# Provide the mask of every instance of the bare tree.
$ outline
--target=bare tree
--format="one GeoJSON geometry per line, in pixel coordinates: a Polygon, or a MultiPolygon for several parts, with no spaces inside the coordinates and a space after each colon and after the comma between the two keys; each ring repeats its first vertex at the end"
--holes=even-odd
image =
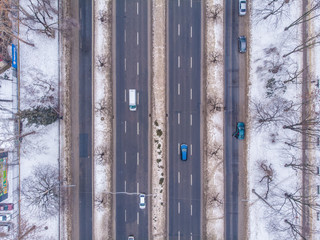
{"type": "Polygon", "coordinates": [[[284,166],[287,167],[291,167],[293,170],[298,171],[305,171],[307,173],[311,174],[318,175],[316,166],[313,164],[308,163],[304,163],[301,158],[296,158],[296,157],[292,155],[291,160],[289,163],[285,163],[284,166]]]}
{"type": "Polygon", "coordinates": [[[216,4],[211,8],[210,9],[208,5],[207,8],[207,16],[208,18],[213,20],[215,22],[222,17],[220,16],[223,10],[222,6],[220,4],[216,4]]]}
{"type": "Polygon", "coordinates": [[[100,195],[95,197],[95,199],[94,204],[95,202],[95,207],[98,211],[102,211],[102,210],[107,208],[107,206],[111,201],[111,195],[106,193],[101,193],[100,195]]]}
{"type": "MultiPolygon", "coordinates": [[[[1,0],[0,3],[0,14],[1,18],[0,25],[0,35],[3,41],[1,43],[2,53],[4,52],[4,48],[8,47],[7,46],[8,41],[11,42],[11,39],[14,38],[30,46],[34,46],[34,44],[23,39],[17,34],[14,31],[11,20],[10,21],[9,14],[13,19],[18,16],[19,8],[20,5],[17,5],[15,1],[9,0],[1,0]]],[[[5,59],[9,61],[8,56],[5,56],[5,59]]]]}
{"type": "Polygon", "coordinates": [[[51,216],[55,216],[59,210],[59,188],[60,182],[58,178],[58,169],[50,165],[39,165],[33,170],[32,175],[26,178],[22,182],[22,187],[21,192],[28,206],[41,218],[46,218],[51,216]]]}
{"type": "Polygon", "coordinates": [[[32,107],[36,107],[40,102],[41,106],[52,107],[57,110],[58,98],[58,86],[56,82],[56,77],[49,77],[41,71],[35,68],[27,69],[28,73],[28,76],[33,84],[30,84],[30,81],[21,81],[21,99],[27,106],[32,107]]]}
{"type": "Polygon", "coordinates": [[[260,129],[264,127],[277,126],[284,123],[286,119],[290,116],[290,117],[298,115],[295,113],[299,110],[298,109],[294,103],[283,98],[276,96],[272,98],[270,102],[269,101],[259,102],[253,102],[254,110],[254,115],[255,125],[256,129],[260,129]]]}
{"type": "Polygon", "coordinates": [[[46,34],[49,37],[55,38],[55,32],[58,27],[58,11],[52,4],[52,0],[29,0],[28,7],[26,9],[19,5],[19,19],[20,23],[26,26],[30,30],[46,34]]]}
{"type": "Polygon", "coordinates": [[[297,83],[302,78],[301,74],[303,70],[300,70],[298,64],[290,58],[283,58],[280,53],[279,48],[271,46],[264,49],[265,56],[257,61],[261,62],[256,69],[256,73],[258,73],[259,79],[263,80],[266,84],[267,93],[267,97],[271,97],[279,93],[282,94],[286,92],[288,83],[297,83]]]}
{"type": "Polygon", "coordinates": [[[209,157],[217,156],[219,158],[221,157],[222,147],[221,145],[216,145],[215,143],[215,145],[210,148],[209,147],[208,153],[209,157]]]}
{"type": "Polygon", "coordinates": [[[223,110],[223,101],[219,98],[216,96],[212,96],[214,97],[209,97],[207,101],[207,106],[210,113],[213,113],[217,111],[221,111],[222,108],[223,110]]]}
{"type": "Polygon", "coordinates": [[[268,195],[270,190],[270,184],[273,180],[274,178],[274,169],[272,168],[272,164],[268,164],[267,161],[268,160],[260,160],[259,162],[258,160],[259,166],[259,171],[261,172],[262,176],[262,177],[259,181],[260,183],[264,181],[266,182],[265,199],[268,199],[268,195]]]}
{"type": "Polygon", "coordinates": [[[296,52],[299,52],[306,48],[310,48],[315,46],[319,44],[320,42],[320,33],[317,33],[312,36],[306,38],[306,40],[294,48],[294,49],[287,53],[283,55],[283,58],[285,58],[290,55],[296,52]]]}
{"type": "Polygon", "coordinates": [[[97,164],[102,165],[103,165],[111,160],[111,154],[107,147],[105,146],[100,146],[96,147],[96,148],[94,152],[94,154],[97,164]]]}
{"type": "Polygon", "coordinates": [[[97,56],[97,59],[96,63],[99,70],[103,70],[107,68],[109,66],[108,62],[109,64],[108,58],[105,54],[101,54],[97,56]]]}
{"type": "Polygon", "coordinates": [[[311,12],[312,13],[318,9],[320,8],[320,2],[316,2],[312,7],[305,12],[299,17],[286,27],[285,28],[284,30],[286,31],[292,27],[302,23],[307,22],[316,18],[320,16],[320,14],[316,13],[315,15],[311,16],[311,12]]]}
{"type": "Polygon", "coordinates": [[[306,114],[307,115],[300,118],[288,118],[287,117],[286,122],[283,126],[283,129],[288,129],[297,132],[301,134],[305,134],[307,136],[315,138],[320,137],[320,117],[318,113],[315,113],[311,111],[308,111],[310,112],[306,114]]]}
{"type": "Polygon", "coordinates": [[[265,20],[269,19],[272,23],[273,22],[275,26],[277,26],[279,21],[281,21],[283,17],[289,15],[289,10],[291,3],[295,0],[265,0],[262,5],[258,6],[254,13],[256,17],[260,19],[265,20]]]}
{"type": "Polygon", "coordinates": [[[208,200],[208,206],[213,207],[218,207],[223,205],[223,198],[219,196],[219,193],[211,192],[207,198],[208,200]]]}
{"type": "Polygon", "coordinates": [[[213,64],[217,64],[222,62],[222,56],[220,52],[214,51],[210,53],[209,56],[209,62],[213,64]]]}

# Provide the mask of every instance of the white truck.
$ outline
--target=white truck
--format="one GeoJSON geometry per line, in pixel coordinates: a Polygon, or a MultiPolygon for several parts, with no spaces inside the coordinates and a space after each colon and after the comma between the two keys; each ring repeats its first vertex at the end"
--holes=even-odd
{"type": "Polygon", "coordinates": [[[130,111],[136,111],[136,89],[129,89],[129,107],[130,111]]]}

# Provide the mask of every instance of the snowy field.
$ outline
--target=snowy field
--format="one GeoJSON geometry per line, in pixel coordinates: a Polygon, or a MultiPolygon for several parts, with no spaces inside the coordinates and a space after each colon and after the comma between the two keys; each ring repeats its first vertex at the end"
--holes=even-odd
{"type": "MultiPolygon", "coordinates": [[[[248,239],[299,239],[299,235],[295,230],[301,231],[301,217],[300,204],[291,199],[301,199],[302,175],[300,170],[295,170],[294,166],[301,163],[302,154],[301,147],[301,134],[288,127],[300,122],[302,102],[302,75],[297,74],[303,69],[302,52],[296,52],[288,55],[295,47],[301,43],[302,28],[301,24],[293,27],[286,31],[284,29],[288,26],[302,14],[301,7],[302,1],[288,1],[277,15],[272,15],[264,19],[268,14],[266,1],[254,0],[251,4],[251,38],[249,48],[250,59],[249,98],[249,117],[247,126],[249,190],[250,194],[248,200],[249,210],[249,231],[248,239]],[[273,120],[267,119],[268,115],[273,120]]],[[[314,106],[319,104],[318,91],[313,83],[309,84],[311,90],[309,100],[314,103],[308,108],[314,114],[314,106]]],[[[315,75],[319,76],[314,67],[319,63],[319,56],[311,54],[312,58],[310,62],[310,83],[315,75]]],[[[312,173],[310,175],[310,202],[318,201],[312,173]]],[[[316,165],[314,157],[314,149],[310,149],[309,154],[311,164],[316,165]]],[[[309,34],[312,34],[312,28],[309,28],[309,34]]],[[[315,48],[308,53],[315,53],[315,48]]],[[[314,142],[309,145],[314,148],[314,142]]],[[[315,226],[311,225],[311,232],[315,226]]],[[[280,3],[275,3],[278,8],[280,3]]],[[[316,171],[315,165],[312,170],[316,171]]]]}

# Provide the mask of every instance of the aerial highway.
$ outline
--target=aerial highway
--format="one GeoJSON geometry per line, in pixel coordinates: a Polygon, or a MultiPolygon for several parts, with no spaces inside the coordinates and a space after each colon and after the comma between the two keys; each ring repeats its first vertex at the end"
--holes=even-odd
{"type": "Polygon", "coordinates": [[[201,143],[200,139],[201,101],[200,102],[201,91],[201,1],[183,0],[168,0],[168,49],[168,95],[169,119],[168,125],[169,137],[168,141],[169,151],[169,156],[168,209],[169,218],[168,225],[168,239],[201,239],[201,143]],[[180,148],[181,144],[186,144],[188,148],[186,161],[181,160],[181,152],[180,148]]]}
{"type": "Polygon", "coordinates": [[[149,203],[150,196],[149,193],[149,178],[148,174],[149,160],[148,153],[149,143],[148,139],[149,133],[148,76],[148,45],[149,41],[148,20],[148,0],[115,0],[116,27],[115,32],[115,57],[116,61],[115,70],[115,107],[114,111],[115,115],[115,132],[114,136],[115,154],[115,187],[116,193],[114,198],[115,216],[115,239],[128,239],[129,234],[138,239],[149,239],[148,219],[149,203]],[[134,96],[136,103],[136,110],[132,112],[129,108],[129,101],[132,96],[128,96],[130,88],[136,90],[136,95],[134,96]],[[140,192],[146,194],[146,206],[143,210],[139,206],[139,196],[140,192]]]}

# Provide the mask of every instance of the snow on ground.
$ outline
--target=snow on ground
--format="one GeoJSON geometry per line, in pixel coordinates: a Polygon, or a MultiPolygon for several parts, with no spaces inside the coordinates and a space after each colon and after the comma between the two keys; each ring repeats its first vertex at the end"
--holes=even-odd
{"type": "Polygon", "coordinates": [[[99,19],[102,14],[106,14],[107,19],[112,18],[112,1],[110,0],[105,1],[97,0],[95,3],[95,42],[94,57],[95,61],[94,80],[94,102],[95,106],[94,127],[94,182],[94,216],[93,227],[95,239],[112,239],[113,220],[112,207],[112,180],[113,138],[112,131],[113,133],[112,102],[112,96],[111,45],[111,26],[112,21],[101,22],[99,19]],[[102,57],[107,59],[107,63],[105,67],[98,67],[97,59],[102,57]],[[99,110],[102,106],[106,110],[99,110]],[[105,155],[101,156],[102,152],[105,155]]]}
{"type": "MultiPolygon", "coordinates": [[[[279,15],[278,21],[273,17],[263,20],[264,14],[257,11],[265,8],[266,2],[261,0],[254,0],[251,4],[251,37],[249,49],[250,58],[249,99],[249,117],[247,127],[249,188],[250,195],[248,200],[250,205],[249,222],[249,239],[293,239],[292,234],[283,220],[287,218],[295,224],[300,224],[301,217],[289,215],[292,209],[287,201],[279,211],[280,207],[284,200],[283,196],[285,192],[293,193],[301,187],[301,172],[296,172],[290,168],[284,166],[285,163],[289,163],[294,155],[297,158],[301,157],[301,149],[290,147],[284,143],[293,140],[300,140],[302,136],[290,130],[281,128],[286,123],[272,124],[257,130],[257,119],[255,103],[261,102],[265,109],[270,109],[270,106],[276,106],[279,101],[290,101],[294,104],[301,102],[301,84],[295,82],[285,84],[286,90],[283,88],[272,96],[267,97],[266,90],[266,80],[275,77],[275,79],[283,79],[288,76],[287,71],[292,72],[295,68],[302,69],[302,53],[295,53],[287,57],[282,57],[295,47],[301,40],[301,25],[296,26],[285,32],[284,28],[301,15],[301,1],[288,1],[285,6],[281,16],[279,15]],[[258,195],[264,198],[267,191],[266,178],[262,179],[267,173],[262,168],[274,171],[268,197],[265,202],[260,199],[258,195]],[[277,73],[273,74],[269,69],[273,69],[277,73]],[[272,67],[282,65],[277,69],[272,67]],[[252,193],[253,188],[257,194],[252,193]],[[280,230],[286,228],[285,232],[280,230]]],[[[294,121],[294,118],[299,119],[301,111],[291,112],[289,118],[294,121]]],[[[285,112],[280,116],[285,116],[285,112]]]]}
{"type": "MultiPolygon", "coordinates": [[[[310,69],[312,79],[311,80],[310,87],[312,92],[316,92],[319,99],[320,97],[320,90],[319,92],[320,84],[320,70],[319,66],[320,62],[320,45],[316,45],[309,53],[309,57],[310,69]]],[[[312,163],[316,166],[320,166],[320,154],[319,143],[317,143],[317,147],[313,151],[311,155],[313,161],[312,163]]],[[[320,32],[320,26],[319,21],[313,21],[309,23],[309,31],[312,35],[320,32]]],[[[320,219],[320,213],[314,211],[312,215],[312,223],[316,230],[320,231],[319,221],[320,219]]],[[[320,182],[318,177],[314,176],[311,180],[313,186],[317,194],[319,194],[319,190],[320,182]]],[[[312,107],[313,110],[319,112],[320,108],[319,100],[318,98],[314,103],[312,107]]],[[[318,9],[312,13],[312,17],[320,14],[320,9],[318,9]]],[[[319,233],[317,237],[316,234],[313,239],[320,240],[319,233]]],[[[319,199],[317,203],[320,203],[319,199]]],[[[318,140],[319,142],[319,137],[318,140]]]]}
{"type": "Polygon", "coordinates": [[[224,196],[224,176],[223,153],[223,98],[224,92],[220,89],[224,89],[223,64],[223,25],[223,10],[221,11],[218,20],[214,20],[208,17],[211,11],[217,9],[219,5],[223,9],[223,0],[212,0],[207,2],[205,22],[206,20],[204,50],[206,58],[204,60],[204,82],[206,90],[206,103],[207,107],[206,118],[206,129],[204,129],[204,144],[207,143],[206,149],[203,162],[203,183],[205,216],[204,217],[205,231],[203,234],[206,239],[224,239],[224,206],[223,202],[224,196]],[[220,56],[217,63],[210,62],[213,51],[220,56]],[[217,107],[222,108],[218,111],[214,109],[212,112],[213,102],[217,102],[217,107]],[[218,201],[212,201],[215,197],[218,201]]]}
{"type": "MultiPolygon", "coordinates": [[[[23,43],[19,43],[20,53],[20,82],[21,86],[20,93],[20,109],[26,109],[32,106],[43,104],[39,101],[43,100],[46,105],[53,105],[53,102],[45,98],[47,94],[51,94],[50,90],[46,93],[44,88],[35,86],[40,83],[37,79],[44,80],[48,80],[54,87],[53,95],[57,93],[59,79],[58,38],[49,38],[44,35],[27,30],[25,26],[20,25],[20,37],[34,43],[34,47],[28,45],[23,43]]],[[[56,122],[46,127],[37,127],[32,126],[28,127],[23,123],[22,135],[36,132],[24,137],[21,143],[20,172],[21,184],[24,179],[32,175],[35,167],[44,164],[50,164],[58,169],[59,157],[59,122],[56,122]]],[[[37,235],[31,235],[31,238],[44,239],[58,239],[59,228],[58,223],[58,215],[54,216],[48,216],[41,220],[37,216],[38,208],[28,206],[22,195],[21,200],[21,219],[27,220],[30,226],[35,225],[36,229],[37,235]]],[[[21,1],[20,4],[27,8],[27,2],[21,1]]]]}
{"type": "Polygon", "coordinates": [[[152,205],[151,209],[152,219],[152,239],[166,239],[167,195],[166,197],[168,180],[167,174],[166,141],[166,119],[165,115],[166,99],[166,30],[166,0],[155,0],[152,4],[152,47],[153,45],[152,52],[152,94],[151,98],[152,104],[152,147],[151,145],[152,153],[152,174],[151,172],[152,180],[152,205]]]}

